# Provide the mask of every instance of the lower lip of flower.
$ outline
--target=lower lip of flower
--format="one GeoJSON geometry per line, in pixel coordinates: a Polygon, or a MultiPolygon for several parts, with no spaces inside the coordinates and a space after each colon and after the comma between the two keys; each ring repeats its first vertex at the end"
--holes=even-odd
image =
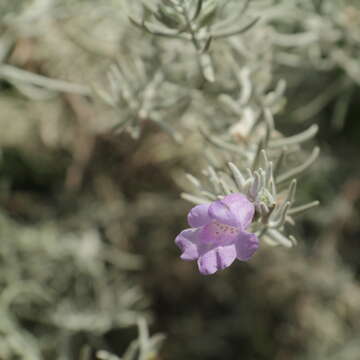
{"type": "Polygon", "coordinates": [[[218,236],[223,234],[230,235],[237,235],[239,232],[239,230],[235,227],[225,224],[223,224],[217,221],[215,221],[213,222],[214,230],[213,228],[215,235],[217,235],[218,236]]]}

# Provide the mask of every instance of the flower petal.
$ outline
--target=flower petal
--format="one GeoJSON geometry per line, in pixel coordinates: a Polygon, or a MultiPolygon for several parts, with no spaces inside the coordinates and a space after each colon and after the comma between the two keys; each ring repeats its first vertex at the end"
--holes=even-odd
{"type": "Polygon", "coordinates": [[[208,213],[210,203],[205,203],[207,204],[201,204],[196,206],[191,209],[188,215],[188,224],[192,227],[199,227],[207,224],[212,221],[208,213]]]}
{"type": "Polygon", "coordinates": [[[211,218],[216,220],[221,223],[237,227],[239,227],[244,230],[249,226],[251,222],[254,215],[255,209],[253,203],[250,202],[245,195],[239,193],[235,193],[224,197],[223,199],[214,202],[210,204],[209,210],[209,214],[211,218]]]}
{"type": "Polygon", "coordinates": [[[259,241],[256,235],[252,233],[249,233],[244,231],[240,233],[237,240],[235,244],[236,246],[237,258],[242,261],[245,261],[249,260],[258,248],[259,246],[259,241]]]}
{"type": "Polygon", "coordinates": [[[186,260],[195,260],[199,257],[199,253],[197,243],[197,229],[185,229],[176,237],[175,242],[177,246],[181,249],[182,253],[180,257],[181,259],[186,260]]]}
{"type": "Polygon", "coordinates": [[[236,258],[237,253],[235,245],[231,244],[226,246],[220,246],[212,249],[203,254],[199,256],[198,263],[199,271],[204,275],[209,275],[214,273],[219,270],[221,270],[231,265],[236,258]]]}
{"type": "Polygon", "coordinates": [[[213,221],[199,229],[199,233],[198,237],[201,243],[205,244],[209,244],[213,243],[217,246],[222,246],[227,245],[236,241],[240,230],[236,228],[213,221]]]}

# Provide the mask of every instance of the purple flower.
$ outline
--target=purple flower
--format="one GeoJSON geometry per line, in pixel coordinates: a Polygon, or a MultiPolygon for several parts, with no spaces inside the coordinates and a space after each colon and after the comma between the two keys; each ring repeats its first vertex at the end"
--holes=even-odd
{"type": "Polygon", "coordinates": [[[199,270],[202,274],[207,275],[212,274],[231,265],[236,258],[242,261],[248,261],[260,245],[256,235],[246,231],[253,218],[255,210],[254,205],[242,194],[238,193],[234,193],[214,202],[198,205],[192,208],[188,215],[188,222],[191,228],[183,230],[176,238],[175,242],[182,252],[181,259],[190,261],[197,260],[199,270]]]}

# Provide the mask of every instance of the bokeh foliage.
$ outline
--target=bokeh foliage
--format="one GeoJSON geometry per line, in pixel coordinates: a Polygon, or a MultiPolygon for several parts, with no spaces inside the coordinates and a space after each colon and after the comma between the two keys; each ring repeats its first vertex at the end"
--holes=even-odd
{"type": "MultiPolygon", "coordinates": [[[[160,25],[166,14],[156,18],[158,2],[123,1],[57,0],[2,0],[0,6],[0,359],[116,359],[115,353],[123,359],[324,359],[357,360],[360,353],[359,222],[359,88],[360,7],[357,1],[285,0],[220,1],[204,0],[196,19],[199,33],[181,31],[179,36],[161,36],[149,33],[184,29],[181,20],[160,25]],[[193,192],[184,174],[188,172],[198,176],[209,164],[221,170],[227,161],[239,162],[244,148],[252,161],[258,139],[266,130],[260,126],[251,134],[251,123],[260,119],[264,105],[276,121],[271,135],[276,142],[316,125],[320,128],[316,138],[323,151],[308,175],[298,177],[297,197],[300,204],[319,199],[322,207],[303,214],[294,229],[299,245],[291,249],[263,245],[251,263],[237,265],[209,279],[196,273],[195,265],[181,262],[172,240],[185,225],[185,216],[190,205],[178,196],[182,191],[193,192]],[[162,335],[149,336],[147,322],[153,331],[168,335],[161,352],[162,335]],[[151,31],[141,30],[144,20],[151,31]],[[226,150],[236,145],[239,153],[226,150]]],[[[312,146],[306,144],[302,153],[296,145],[284,165],[289,166],[307,158],[312,146]]]]}

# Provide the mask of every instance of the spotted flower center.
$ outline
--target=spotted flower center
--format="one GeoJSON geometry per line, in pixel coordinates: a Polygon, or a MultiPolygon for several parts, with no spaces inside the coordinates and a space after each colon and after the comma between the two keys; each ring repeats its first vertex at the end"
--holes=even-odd
{"type": "Polygon", "coordinates": [[[219,240],[225,236],[227,237],[231,236],[230,237],[238,235],[239,231],[239,229],[233,226],[221,223],[217,221],[213,221],[212,224],[212,233],[216,240],[219,240]]]}

